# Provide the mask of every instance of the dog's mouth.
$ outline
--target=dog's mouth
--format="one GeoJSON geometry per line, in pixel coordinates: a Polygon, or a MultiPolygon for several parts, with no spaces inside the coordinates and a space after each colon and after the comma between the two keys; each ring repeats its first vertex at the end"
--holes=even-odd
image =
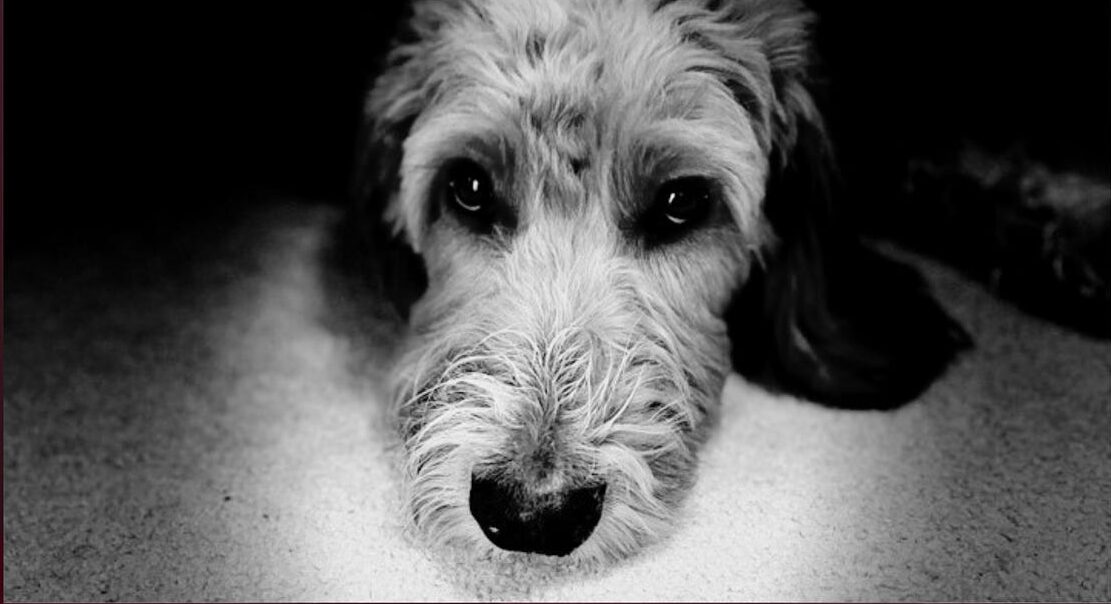
{"type": "Polygon", "coordinates": [[[603,483],[567,489],[555,493],[531,494],[520,484],[509,479],[472,476],[469,504],[471,514],[488,540],[496,546],[505,550],[556,556],[567,556],[588,540],[602,517],[607,485],[603,483]]]}

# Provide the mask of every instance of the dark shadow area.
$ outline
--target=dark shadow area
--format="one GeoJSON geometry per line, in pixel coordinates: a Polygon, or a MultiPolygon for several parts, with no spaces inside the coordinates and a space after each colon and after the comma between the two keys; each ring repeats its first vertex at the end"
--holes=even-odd
{"type": "Polygon", "coordinates": [[[247,203],[261,191],[334,201],[342,199],[350,173],[362,94],[372,68],[383,49],[399,2],[329,5],[254,3],[180,5],[132,3],[94,4],[14,3],[6,8],[6,243],[8,247],[150,236],[156,239],[205,215],[220,216],[230,205],[247,203]]]}
{"type": "Polygon", "coordinates": [[[817,3],[822,20],[817,36],[824,66],[826,107],[848,194],[837,206],[862,231],[940,259],[1028,313],[1093,336],[1111,336],[1111,4],[1070,1],[1049,6],[995,2],[908,2],[879,5],[837,2],[817,3]]]}
{"type": "Polygon", "coordinates": [[[940,2],[854,3],[820,0],[811,2],[821,19],[817,34],[827,92],[826,115],[832,126],[847,178],[863,190],[880,191],[904,174],[907,157],[951,149],[966,138],[997,151],[1021,143],[1033,154],[1059,168],[1077,168],[1107,178],[1111,177],[1111,6],[1105,2],[1072,0],[1051,5],[1018,4],[994,1],[970,3],[945,0],[940,2]]]}

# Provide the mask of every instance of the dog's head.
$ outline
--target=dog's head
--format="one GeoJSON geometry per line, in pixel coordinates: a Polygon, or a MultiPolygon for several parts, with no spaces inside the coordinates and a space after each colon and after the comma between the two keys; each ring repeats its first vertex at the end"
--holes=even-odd
{"type": "MultiPolygon", "coordinates": [[[[804,362],[767,365],[780,382],[791,383],[792,374],[838,376],[839,364],[821,362],[820,342],[809,340],[804,320],[813,302],[791,304],[784,330],[751,329],[777,345],[745,340],[745,327],[729,318],[768,306],[767,296],[737,301],[753,270],[776,291],[762,256],[785,266],[813,256],[810,230],[791,225],[793,212],[821,213],[828,150],[823,127],[809,92],[808,14],[793,1],[459,0],[418,2],[370,95],[358,188],[360,219],[367,229],[376,273],[411,325],[410,347],[398,365],[397,414],[408,454],[413,519],[432,537],[550,554],[619,555],[663,534],[693,476],[695,452],[711,423],[731,363],[730,346],[764,349],[770,359],[801,355],[804,362]],[[765,198],[778,177],[789,175],[807,186],[787,188],[781,209],[767,212],[765,198]],[[803,241],[777,261],[776,237],[803,241]]],[[[803,298],[814,293],[793,281],[775,296],[803,298]]]]}

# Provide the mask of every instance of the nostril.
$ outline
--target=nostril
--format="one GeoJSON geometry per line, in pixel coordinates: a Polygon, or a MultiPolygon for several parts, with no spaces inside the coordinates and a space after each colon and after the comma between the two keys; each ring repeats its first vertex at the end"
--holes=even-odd
{"type": "Polygon", "coordinates": [[[519,482],[472,477],[472,485],[469,501],[471,513],[488,539],[502,549],[561,556],[569,554],[588,539],[602,516],[606,487],[605,483],[567,490],[556,495],[532,496],[519,482]]]}
{"type": "Polygon", "coordinates": [[[497,531],[507,522],[514,513],[515,503],[515,498],[508,485],[495,480],[473,477],[469,501],[472,514],[484,529],[490,528],[497,531]]]}

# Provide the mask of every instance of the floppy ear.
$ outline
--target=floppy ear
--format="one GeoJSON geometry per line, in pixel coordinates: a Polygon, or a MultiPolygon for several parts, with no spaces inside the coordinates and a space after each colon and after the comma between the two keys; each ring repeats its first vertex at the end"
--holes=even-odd
{"type": "MultiPolygon", "coordinates": [[[[396,36],[384,65],[376,75],[365,105],[364,121],[358,138],[348,213],[338,226],[337,251],[345,272],[364,278],[377,295],[389,301],[401,319],[407,319],[411,306],[427,289],[427,272],[423,261],[388,216],[391,205],[399,192],[402,145],[426,101],[427,93],[424,89],[427,79],[419,62],[419,41],[411,30],[403,29],[396,36]]],[[[412,24],[413,16],[407,13],[398,22],[401,27],[412,24]]]]}
{"type": "Polygon", "coordinates": [[[769,66],[772,95],[769,114],[770,164],[763,210],[777,239],[735,297],[727,315],[736,371],[775,389],[834,406],[850,408],[889,408],[916,398],[971,341],[962,328],[939,307],[918,272],[869,250],[833,210],[840,188],[836,177],[833,152],[810,91],[806,14],[798,8],[780,6],[760,15],[758,31],[769,66]]]}

